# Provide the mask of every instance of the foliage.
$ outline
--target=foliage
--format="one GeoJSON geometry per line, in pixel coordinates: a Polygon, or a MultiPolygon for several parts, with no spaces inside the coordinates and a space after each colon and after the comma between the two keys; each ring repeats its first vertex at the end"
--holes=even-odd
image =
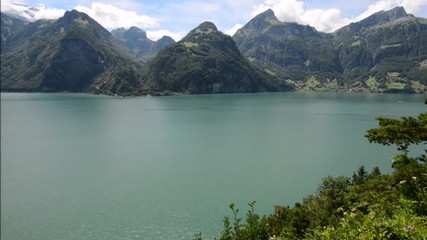
{"type": "Polygon", "coordinates": [[[413,214],[406,205],[405,200],[401,200],[401,204],[394,210],[394,214],[390,217],[379,212],[372,211],[367,214],[363,214],[361,211],[355,210],[345,214],[345,216],[341,219],[339,224],[317,229],[312,237],[315,239],[358,239],[362,240],[369,239],[412,239],[416,240],[423,239],[427,239],[427,219],[413,214]]]}
{"type": "Polygon", "coordinates": [[[242,219],[238,217],[239,209],[235,208],[233,202],[229,207],[233,214],[233,222],[232,225],[228,217],[224,218],[224,229],[221,234],[220,240],[256,240],[267,239],[268,236],[267,231],[267,224],[266,217],[261,217],[254,212],[255,201],[248,204],[250,208],[246,215],[246,222],[242,224],[242,219]]]}
{"type": "Polygon", "coordinates": [[[379,124],[379,128],[369,130],[366,136],[370,142],[374,142],[386,145],[396,145],[400,153],[393,158],[393,166],[395,170],[394,175],[394,183],[403,196],[410,200],[414,201],[413,207],[418,214],[427,215],[427,159],[425,154],[417,157],[409,157],[409,145],[427,144],[427,113],[422,113],[417,117],[403,117],[399,119],[378,118],[379,124]]]}
{"type": "Polygon", "coordinates": [[[366,136],[370,142],[373,142],[385,145],[397,145],[399,151],[408,152],[408,147],[413,144],[418,144],[427,142],[427,113],[421,113],[417,118],[411,117],[403,117],[400,119],[378,118],[379,124],[379,128],[375,129],[368,130],[368,134],[366,136]]]}
{"type": "Polygon", "coordinates": [[[366,137],[369,141],[387,145],[396,145],[400,153],[394,157],[393,172],[389,174],[382,174],[377,166],[370,173],[362,166],[353,174],[352,178],[342,176],[334,177],[329,176],[323,179],[315,194],[308,196],[300,203],[296,203],[294,207],[276,206],[274,211],[271,215],[261,217],[254,213],[254,202],[249,204],[250,208],[244,223],[238,216],[239,211],[233,204],[229,205],[233,215],[232,221],[228,218],[224,218],[224,226],[220,240],[255,239],[271,240],[306,239],[412,239],[427,239],[427,179],[426,156],[408,157],[410,147],[415,144],[426,144],[427,113],[423,113],[416,117],[404,117],[400,119],[379,118],[379,128],[368,130],[366,137]]]}

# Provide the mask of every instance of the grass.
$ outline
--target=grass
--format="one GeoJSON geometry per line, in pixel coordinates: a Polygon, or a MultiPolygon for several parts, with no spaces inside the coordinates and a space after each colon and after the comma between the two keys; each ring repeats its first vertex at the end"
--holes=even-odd
{"type": "Polygon", "coordinates": [[[403,90],[404,89],[406,85],[405,83],[395,82],[390,82],[386,84],[386,85],[388,89],[392,89],[403,90]]]}
{"type": "Polygon", "coordinates": [[[427,69],[427,60],[422,61],[419,65],[419,68],[422,69],[427,69]]]}
{"type": "Polygon", "coordinates": [[[188,42],[183,42],[182,44],[187,48],[198,47],[199,44],[198,43],[188,42]]]}
{"type": "Polygon", "coordinates": [[[356,47],[361,45],[361,41],[359,40],[354,42],[350,45],[353,47],[356,47]]]}
{"type": "Polygon", "coordinates": [[[412,90],[413,88],[415,92],[418,93],[423,93],[427,90],[425,85],[422,84],[418,81],[412,81],[411,84],[412,90]]]}
{"type": "Polygon", "coordinates": [[[318,80],[315,80],[317,79],[313,76],[309,78],[305,84],[305,87],[302,89],[307,91],[311,90],[315,90],[322,85],[321,84],[318,80]]]}
{"type": "Polygon", "coordinates": [[[375,77],[372,77],[368,78],[365,82],[365,83],[370,90],[375,90],[375,91],[379,89],[380,84],[377,81],[375,77]]]}

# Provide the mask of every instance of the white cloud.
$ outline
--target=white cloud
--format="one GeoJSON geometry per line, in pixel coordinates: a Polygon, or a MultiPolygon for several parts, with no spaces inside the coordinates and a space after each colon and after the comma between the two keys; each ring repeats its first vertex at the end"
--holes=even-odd
{"type": "Polygon", "coordinates": [[[80,5],[75,8],[78,11],[85,12],[106,28],[111,29],[122,27],[128,28],[132,26],[136,26],[142,28],[146,28],[157,27],[159,24],[159,20],[145,15],[139,15],[135,12],[122,9],[110,4],[105,4],[96,2],[92,2],[91,7],[80,6],[80,5]]]}
{"type": "Polygon", "coordinates": [[[320,31],[331,32],[351,22],[359,21],[371,15],[376,12],[384,10],[389,10],[397,6],[403,6],[408,13],[416,14],[422,7],[427,5],[427,0],[379,0],[369,6],[366,11],[351,19],[342,17],[340,10],[336,8],[322,9],[304,9],[304,0],[265,0],[265,2],[257,6],[252,13],[253,16],[258,14],[270,8],[274,11],[279,20],[289,22],[294,22],[311,25],[320,31]]]}
{"type": "Polygon", "coordinates": [[[23,18],[29,21],[33,21],[41,19],[56,19],[62,16],[66,11],[62,9],[48,8],[45,4],[38,4],[32,7],[25,5],[25,1],[1,0],[1,8],[2,12],[4,12],[14,16],[23,18]]]}
{"type": "Polygon", "coordinates": [[[267,10],[271,8],[275,13],[279,20],[289,22],[299,22],[301,18],[301,17],[304,13],[304,6],[303,8],[304,3],[303,1],[293,0],[265,0],[265,4],[261,4],[253,11],[253,15],[256,15],[267,10]]]}
{"type": "Polygon", "coordinates": [[[319,9],[309,10],[305,11],[301,18],[302,23],[310,25],[315,27],[318,31],[327,32],[331,32],[349,23],[350,23],[350,19],[344,18],[341,17],[341,10],[333,8],[325,10],[319,9]]]}
{"type": "Polygon", "coordinates": [[[427,5],[427,0],[381,0],[377,1],[373,4],[369,6],[367,10],[355,18],[354,21],[359,21],[371,15],[376,12],[384,10],[389,10],[395,7],[400,6],[404,7],[407,12],[412,14],[416,14],[421,8],[423,6],[427,5]]]}
{"type": "Polygon", "coordinates": [[[227,34],[231,36],[233,36],[237,31],[238,30],[244,26],[243,24],[237,24],[230,29],[225,32],[227,34]]]}
{"type": "Polygon", "coordinates": [[[182,39],[187,33],[185,32],[172,32],[168,30],[161,29],[161,30],[150,31],[146,31],[147,35],[147,37],[151,40],[156,41],[163,37],[164,36],[169,36],[175,40],[176,41],[178,41],[182,39]]]}
{"type": "Polygon", "coordinates": [[[327,9],[322,9],[304,10],[304,1],[294,0],[266,0],[264,4],[259,5],[253,12],[253,14],[258,14],[270,8],[274,11],[278,19],[285,22],[296,22],[302,24],[307,24],[312,26],[316,28],[317,30],[327,32],[331,32],[340,27],[348,23],[350,19],[345,19],[341,17],[341,11],[335,8],[327,9]]]}
{"type": "Polygon", "coordinates": [[[423,6],[427,6],[427,0],[404,0],[401,5],[402,6],[406,9],[409,13],[416,14],[420,11],[423,6]]]}

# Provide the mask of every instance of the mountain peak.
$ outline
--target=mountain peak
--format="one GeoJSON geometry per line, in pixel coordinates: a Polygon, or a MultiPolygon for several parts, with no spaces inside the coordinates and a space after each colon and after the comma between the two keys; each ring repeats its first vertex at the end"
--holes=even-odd
{"type": "Polygon", "coordinates": [[[129,38],[142,39],[148,39],[145,31],[137,27],[133,26],[128,29],[128,30],[124,32],[123,36],[129,38]]]}
{"type": "Polygon", "coordinates": [[[362,20],[361,21],[352,23],[337,30],[336,33],[339,34],[349,31],[352,32],[357,32],[374,26],[379,25],[393,21],[403,18],[409,17],[414,15],[412,15],[407,13],[403,7],[398,6],[390,10],[377,12],[362,20]]]}
{"type": "Polygon", "coordinates": [[[207,21],[206,21],[202,23],[195,29],[198,29],[204,32],[207,32],[218,31],[218,30],[214,23],[207,21]]]}
{"type": "Polygon", "coordinates": [[[269,9],[259,14],[249,21],[244,27],[246,29],[250,29],[260,31],[262,31],[273,24],[277,23],[281,23],[277,18],[274,13],[273,10],[269,9]]]}
{"type": "Polygon", "coordinates": [[[377,13],[380,15],[385,15],[391,20],[409,16],[404,8],[405,7],[398,6],[388,11],[384,11],[377,13]]]}
{"type": "Polygon", "coordinates": [[[59,18],[58,21],[59,22],[62,24],[65,29],[67,29],[72,26],[75,21],[79,19],[85,22],[92,20],[87,14],[80,12],[76,10],[72,10],[70,11],[66,11],[63,17],[59,18]]]}
{"type": "Polygon", "coordinates": [[[200,41],[198,40],[203,39],[210,38],[207,36],[211,36],[212,33],[219,33],[219,32],[216,26],[212,22],[206,21],[205,21],[188,33],[181,41],[191,41],[195,40],[200,41]]]}
{"type": "Polygon", "coordinates": [[[257,15],[254,19],[265,20],[272,19],[277,20],[277,19],[273,10],[271,9],[269,9],[257,15]]]}
{"type": "Polygon", "coordinates": [[[88,15],[82,12],[77,11],[77,10],[74,9],[70,11],[66,11],[63,17],[67,19],[73,19],[85,17],[88,17],[88,15]]]}

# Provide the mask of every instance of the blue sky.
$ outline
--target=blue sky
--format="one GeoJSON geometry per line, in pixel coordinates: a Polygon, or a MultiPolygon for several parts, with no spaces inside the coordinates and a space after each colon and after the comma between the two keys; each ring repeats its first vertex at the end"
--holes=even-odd
{"type": "Polygon", "coordinates": [[[320,31],[331,32],[351,22],[358,21],[377,11],[390,9],[396,6],[403,6],[408,12],[421,17],[427,18],[427,0],[358,0],[353,2],[338,0],[214,0],[199,1],[195,0],[167,0],[161,1],[143,0],[8,0],[1,0],[1,11],[13,11],[26,16],[30,21],[42,18],[58,18],[67,10],[76,9],[88,14],[109,30],[119,27],[137,26],[147,31],[148,36],[154,40],[164,35],[168,35],[178,40],[203,21],[212,21],[222,31],[231,35],[256,15],[270,8],[274,11],[279,20],[284,21],[296,22],[313,26],[320,31]],[[39,11],[33,15],[29,15],[19,6],[12,3],[21,3],[30,7],[37,6],[39,11]]]}

